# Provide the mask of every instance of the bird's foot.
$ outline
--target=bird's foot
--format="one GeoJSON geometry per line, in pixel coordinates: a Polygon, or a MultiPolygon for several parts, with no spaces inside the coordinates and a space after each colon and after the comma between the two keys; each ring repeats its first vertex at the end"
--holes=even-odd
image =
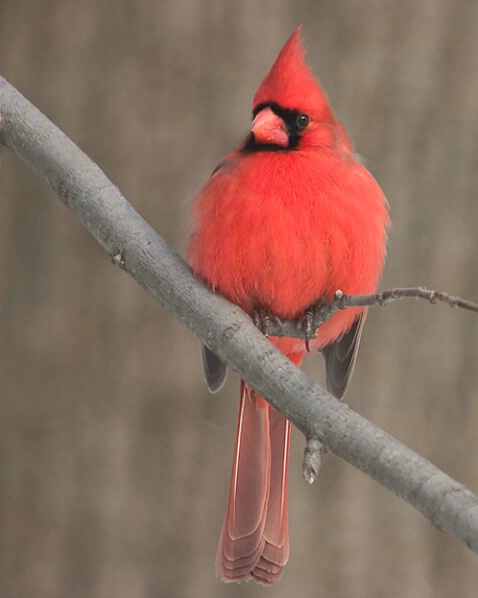
{"type": "Polygon", "coordinates": [[[317,327],[318,327],[317,320],[321,318],[321,313],[328,307],[328,302],[325,298],[321,298],[315,303],[308,307],[305,311],[301,320],[302,329],[303,327],[305,344],[307,352],[310,352],[310,341],[316,337],[317,327]]]}
{"type": "Polygon", "coordinates": [[[301,325],[303,329],[306,349],[310,353],[310,341],[317,337],[317,330],[320,325],[329,319],[336,310],[339,302],[343,295],[342,291],[338,290],[330,301],[323,297],[306,309],[301,320],[301,325]]]}
{"type": "Polygon", "coordinates": [[[278,327],[282,326],[280,319],[276,316],[272,314],[267,310],[263,309],[258,310],[253,310],[253,320],[256,327],[267,337],[269,336],[270,325],[272,320],[278,327]]]}

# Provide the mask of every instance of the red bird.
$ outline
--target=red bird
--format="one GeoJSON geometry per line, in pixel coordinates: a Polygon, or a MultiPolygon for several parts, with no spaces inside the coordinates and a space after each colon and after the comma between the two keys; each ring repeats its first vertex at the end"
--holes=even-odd
{"type": "MultiPolygon", "coordinates": [[[[287,41],[256,93],[253,102],[253,120],[250,132],[238,149],[228,154],[193,200],[194,228],[190,238],[189,257],[194,273],[211,287],[252,315],[254,311],[264,309],[283,318],[297,318],[321,297],[330,300],[338,289],[348,294],[375,293],[384,262],[388,221],[387,202],[378,184],[360,162],[342,124],[335,118],[326,96],[305,62],[299,27],[287,41]]],[[[263,584],[272,584],[280,579],[289,554],[287,507],[288,459],[290,434],[290,423],[242,381],[235,450],[229,500],[217,554],[216,567],[219,576],[227,581],[255,580],[263,584]]],[[[352,372],[366,315],[366,309],[352,308],[336,313],[319,328],[318,335],[310,344],[311,348],[322,351],[326,359],[327,387],[339,399],[345,394],[352,372]]],[[[205,347],[203,353],[206,377],[211,392],[219,391],[224,382],[227,367],[205,347]]],[[[270,337],[271,342],[299,367],[306,353],[305,342],[298,339],[270,337]]]]}

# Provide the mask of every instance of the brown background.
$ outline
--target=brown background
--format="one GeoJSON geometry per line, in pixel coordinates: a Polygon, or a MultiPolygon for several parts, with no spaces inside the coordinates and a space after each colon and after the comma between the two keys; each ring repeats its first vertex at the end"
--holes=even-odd
{"type": "MultiPolygon", "coordinates": [[[[271,591],[254,585],[224,586],[214,576],[215,551],[225,505],[235,423],[238,382],[232,374],[221,396],[209,397],[202,381],[197,340],[119,270],[43,182],[6,150],[0,152],[1,423],[0,436],[0,546],[1,594],[6,598],[63,598],[245,597],[417,598],[475,597],[478,589],[478,558],[433,527],[410,507],[334,456],[326,458],[318,483],[309,488],[300,478],[302,438],[295,433],[291,470],[291,558],[282,582],[271,591]]],[[[478,130],[478,2],[461,0],[365,0],[313,1],[141,0],[128,2],[0,0],[0,72],[87,152],[176,250],[184,254],[188,202],[225,152],[235,146],[248,129],[252,94],[291,31],[302,21],[309,60],[327,91],[333,105],[390,200],[393,225],[383,286],[425,285],[477,300],[478,130]]],[[[478,327],[476,315],[409,301],[373,311],[368,320],[356,374],[347,401],[355,408],[478,493],[478,404],[477,383],[478,327]]],[[[307,366],[312,375],[321,375],[317,356],[307,366]]]]}

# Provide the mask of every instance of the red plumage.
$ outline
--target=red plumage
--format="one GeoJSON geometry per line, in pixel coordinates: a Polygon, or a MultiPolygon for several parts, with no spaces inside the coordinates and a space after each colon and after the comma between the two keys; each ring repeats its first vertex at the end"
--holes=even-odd
{"type": "MultiPolygon", "coordinates": [[[[386,200],[378,184],[357,158],[344,128],[336,119],[321,88],[305,62],[299,27],[288,40],[255,95],[253,103],[254,119],[251,132],[241,146],[229,154],[193,200],[194,228],[190,238],[189,257],[195,274],[250,314],[258,308],[285,318],[296,318],[321,297],[331,299],[338,288],[348,294],[372,293],[376,290],[384,259],[388,221],[386,200]]],[[[230,496],[216,561],[217,572],[226,582],[254,578],[265,585],[277,581],[288,558],[287,497],[287,474],[290,424],[242,382],[240,408],[230,496]]],[[[320,328],[311,348],[323,351],[326,361],[328,387],[338,398],[344,395],[353,368],[366,312],[358,308],[338,312],[320,328]]],[[[296,364],[300,364],[306,352],[304,342],[296,339],[271,337],[271,341],[296,364]]],[[[206,373],[211,390],[216,391],[221,387],[225,372],[219,361],[206,349],[204,354],[206,373]]]]}

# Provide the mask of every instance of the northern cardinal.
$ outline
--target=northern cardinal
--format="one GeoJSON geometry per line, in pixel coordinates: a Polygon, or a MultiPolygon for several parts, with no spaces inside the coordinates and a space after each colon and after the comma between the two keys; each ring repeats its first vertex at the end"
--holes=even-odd
{"type": "MultiPolygon", "coordinates": [[[[193,199],[193,230],[190,237],[189,257],[194,273],[211,287],[252,315],[255,310],[265,310],[283,318],[297,318],[321,297],[330,300],[338,289],[348,294],[374,293],[383,267],[388,221],[387,202],[378,184],[361,163],[342,124],[335,118],[326,96],[307,65],[298,27],[286,43],[254,96],[252,128],[243,143],[220,163],[209,180],[193,199]]],[[[239,415],[229,499],[216,559],[216,572],[225,581],[255,580],[263,584],[272,584],[280,579],[289,554],[287,506],[288,460],[290,433],[290,422],[241,381],[239,415]]],[[[352,308],[336,313],[319,328],[317,338],[310,342],[311,349],[320,350],[326,358],[327,388],[339,399],[345,394],[354,365],[366,314],[364,309],[352,308]]],[[[210,390],[216,393],[224,383],[226,366],[205,346],[203,352],[205,374],[210,390]]],[[[305,342],[297,339],[270,337],[271,342],[299,367],[306,353],[305,342]]]]}

